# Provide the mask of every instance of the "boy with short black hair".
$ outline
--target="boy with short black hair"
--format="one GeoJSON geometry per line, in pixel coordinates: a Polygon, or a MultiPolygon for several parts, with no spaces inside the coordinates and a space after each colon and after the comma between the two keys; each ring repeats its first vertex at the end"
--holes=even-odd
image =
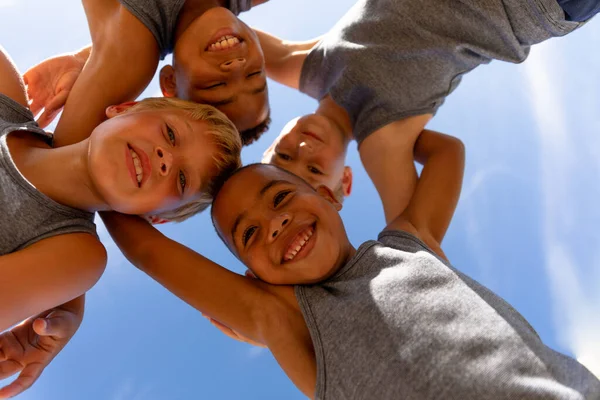
{"type": "Polygon", "coordinates": [[[59,122],[56,131],[90,131],[105,118],[99,111],[110,105],[133,100],[146,88],[155,73],[159,60],[173,52],[173,66],[165,66],[160,73],[160,82],[163,95],[215,106],[232,120],[240,132],[244,144],[248,144],[259,138],[267,129],[270,121],[267,86],[263,55],[256,35],[248,26],[235,16],[267,0],[108,0],[83,0],[93,45],[72,54],[49,59],[29,70],[25,75],[34,114],[46,108],[38,122],[43,126],[47,125],[63,107],[66,120],[77,120],[76,125],[59,122]]]}
{"type": "Polygon", "coordinates": [[[547,348],[522,316],[493,293],[457,271],[446,261],[439,245],[444,236],[458,200],[464,165],[464,150],[459,140],[425,130],[415,144],[415,159],[425,164],[410,206],[384,229],[377,241],[367,241],[356,250],[349,241],[338,211],[342,208],[330,189],[320,185],[316,190],[300,178],[274,165],[256,164],[241,169],[224,183],[213,204],[213,220],[221,238],[236,256],[250,268],[259,280],[234,274],[189,249],[169,239],[141,219],[109,214],[103,216],[108,230],[129,260],[185,301],[219,323],[260,344],[267,345],[287,375],[306,396],[319,399],[442,399],[600,399],[600,381],[576,361],[547,348]]]}

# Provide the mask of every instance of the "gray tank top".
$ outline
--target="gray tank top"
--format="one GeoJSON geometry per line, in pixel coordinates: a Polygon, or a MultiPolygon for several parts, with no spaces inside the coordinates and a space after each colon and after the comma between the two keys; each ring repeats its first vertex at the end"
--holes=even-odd
{"type": "Polygon", "coordinates": [[[388,231],[380,233],[378,241],[370,241],[361,245],[352,259],[329,280],[311,286],[296,286],[295,292],[314,344],[317,366],[316,399],[344,400],[416,399],[482,400],[513,399],[600,400],[600,381],[578,362],[545,346],[535,331],[519,313],[495,294],[441,260],[420,240],[406,232],[388,231]]]}
{"type": "MultiPolygon", "coordinates": [[[[121,4],[125,7],[149,29],[155,38],[159,47],[161,59],[173,52],[174,46],[176,25],[179,14],[184,5],[186,0],[120,0],[121,4]]],[[[236,15],[251,8],[251,0],[228,0],[227,8],[236,15]]]]}
{"type": "Polygon", "coordinates": [[[566,34],[581,24],[565,21],[564,13],[555,0],[359,0],[308,55],[304,63],[300,80],[300,90],[318,100],[330,93],[335,102],[346,109],[352,120],[355,138],[359,143],[374,131],[394,121],[417,115],[435,113],[445,99],[458,85],[463,74],[494,59],[518,63],[527,57],[530,45],[552,37],[566,34]]]}
{"type": "Polygon", "coordinates": [[[34,120],[32,113],[26,108],[4,95],[0,94],[0,243],[0,255],[12,253],[43,239],[62,234],[73,233],[89,233],[96,236],[96,229],[93,220],[93,214],[59,204],[40,192],[26,180],[16,167],[11,157],[6,140],[8,134],[15,131],[28,131],[39,135],[51,146],[52,136],[40,128],[34,120]]]}

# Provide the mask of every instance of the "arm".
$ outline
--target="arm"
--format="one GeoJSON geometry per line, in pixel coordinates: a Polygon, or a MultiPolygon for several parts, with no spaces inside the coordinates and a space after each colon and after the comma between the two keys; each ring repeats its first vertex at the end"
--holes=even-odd
{"type": "Polygon", "coordinates": [[[49,58],[29,69],[23,76],[27,89],[27,93],[31,101],[30,107],[33,114],[36,115],[43,109],[43,113],[39,116],[37,121],[40,127],[44,128],[52,122],[58,113],[62,110],[71,90],[87,61],[91,53],[91,45],[90,45],[78,51],[49,58]]]}
{"type": "Polygon", "coordinates": [[[267,345],[290,379],[307,395],[313,396],[316,381],[316,365],[309,332],[299,311],[292,287],[270,285],[255,279],[233,273],[186,247],[168,238],[141,218],[113,213],[101,213],[108,231],[129,261],[187,303],[209,317],[223,324],[255,342],[267,345]]]}
{"type": "Polygon", "coordinates": [[[258,29],[254,29],[259,39],[265,58],[267,76],[279,83],[295,89],[299,89],[299,82],[303,64],[306,57],[310,50],[319,42],[320,37],[304,42],[296,42],[286,41],[258,29]]]}
{"type": "Polygon", "coordinates": [[[80,326],[84,311],[85,297],[81,296],[72,301],[28,319],[21,324],[7,331],[0,334],[0,380],[21,372],[15,381],[0,389],[0,399],[12,398],[33,385],[45,368],[66,345],[80,326]]]}
{"type": "Polygon", "coordinates": [[[27,107],[27,99],[23,81],[17,68],[7,53],[1,45],[0,48],[0,92],[25,107],[27,107]]]}
{"type": "Polygon", "coordinates": [[[379,195],[383,205],[386,223],[388,224],[401,214],[407,206],[415,189],[417,178],[417,173],[415,168],[413,150],[417,139],[423,130],[427,122],[431,119],[431,115],[421,115],[400,120],[387,125],[371,134],[360,144],[359,151],[362,162],[379,195]]]}
{"type": "Polygon", "coordinates": [[[145,88],[152,78],[158,64],[159,52],[155,39],[149,30],[117,1],[84,0],[84,6],[92,38],[93,47],[90,57],[70,92],[61,118],[55,131],[55,147],[76,143],[88,137],[96,126],[106,119],[105,111],[106,107],[135,99],[145,88]]]}
{"type": "Polygon", "coordinates": [[[24,319],[55,306],[69,301],[81,295],[94,285],[104,270],[106,262],[106,252],[101,243],[92,235],[85,233],[75,233],[55,236],[35,243],[23,249],[0,257],[0,272],[2,276],[0,283],[0,331],[4,330],[24,319]]]}
{"type": "Polygon", "coordinates": [[[414,193],[406,210],[397,218],[388,225],[387,229],[400,230],[406,230],[416,234],[429,246],[445,258],[439,246],[447,230],[457,205],[462,185],[464,170],[465,151],[463,143],[457,138],[431,131],[425,129],[415,144],[415,159],[424,166],[414,193]]]}

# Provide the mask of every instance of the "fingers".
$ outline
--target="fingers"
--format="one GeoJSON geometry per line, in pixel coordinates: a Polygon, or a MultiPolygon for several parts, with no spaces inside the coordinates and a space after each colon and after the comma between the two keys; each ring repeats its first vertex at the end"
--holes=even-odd
{"type": "Polygon", "coordinates": [[[67,100],[69,94],[69,90],[64,90],[59,92],[56,96],[54,96],[46,106],[44,111],[37,121],[39,125],[43,128],[50,124],[61,110],[62,110],[67,100]]]}
{"type": "Polygon", "coordinates": [[[33,330],[40,336],[50,336],[59,339],[70,338],[78,328],[78,320],[73,313],[60,309],[54,310],[44,318],[38,318],[33,323],[33,330]]]}
{"type": "Polygon", "coordinates": [[[17,379],[10,384],[0,390],[0,399],[6,399],[17,395],[30,388],[33,384],[39,377],[43,371],[44,368],[42,364],[38,363],[34,363],[26,366],[21,373],[17,379]]]}
{"type": "Polygon", "coordinates": [[[22,370],[23,366],[19,363],[13,360],[8,360],[6,361],[0,362],[0,380],[5,379],[13,375],[22,370]]]}

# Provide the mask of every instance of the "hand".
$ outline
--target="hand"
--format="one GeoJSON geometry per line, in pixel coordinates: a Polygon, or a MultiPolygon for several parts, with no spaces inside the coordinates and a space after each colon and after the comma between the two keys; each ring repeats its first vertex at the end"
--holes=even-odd
{"type": "Polygon", "coordinates": [[[85,64],[86,60],[77,54],[69,54],[50,58],[31,68],[22,76],[27,87],[27,93],[30,100],[30,109],[35,116],[44,108],[44,111],[38,119],[38,124],[43,128],[50,124],[65,105],[69,94],[85,64]]]}
{"type": "Polygon", "coordinates": [[[0,390],[0,399],[6,399],[17,395],[29,388],[39,377],[45,368],[64,347],[75,333],[80,325],[83,314],[78,305],[73,307],[74,302],[83,302],[78,298],[64,305],[48,311],[27,320],[0,335],[0,379],[4,379],[19,372],[17,379],[0,390]]]}
{"type": "Polygon", "coordinates": [[[236,331],[232,329],[218,321],[204,314],[201,315],[208,319],[210,323],[218,329],[227,336],[238,341],[259,347],[266,348],[267,346],[261,343],[257,342],[242,335],[236,331]]]}

